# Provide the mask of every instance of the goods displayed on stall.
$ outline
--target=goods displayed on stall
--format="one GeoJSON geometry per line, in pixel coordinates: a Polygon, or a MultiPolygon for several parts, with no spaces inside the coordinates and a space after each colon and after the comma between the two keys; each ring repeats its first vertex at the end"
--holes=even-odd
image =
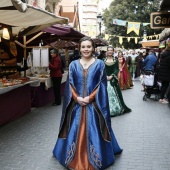
{"type": "Polygon", "coordinates": [[[16,58],[10,59],[8,53],[4,52],[1,48],[0,53],[0,78],[4,77],[8,77],[9,75],[14,74],[17,72],[16,62],[16,58]]]}
{"type": "Polygon", "coordinates": [[[27,58],[27,66],[28,64],[31,68],[30,69],[30,73],[27,74],[27,78],[28,77],[31,79],[44,78],[48,78],[49,76],[49,71],[48,67],[49,59],[49,49],[47,48],[34,48],[33,47],[32,52],[31,54],[30,52],[27,58]]]}
{"type": "MultiPolygon", "coordinates": [[[[1,0],[0,3],[1,10],[0,11],[1,18],[0,25],[0,36],[1,40],[0,45],[0,99],[0,108],[1,112],[0,117],[0,126],[5,124],[15,119],[20,116],[30,112],[32,103],[33,96],[30,95],[31,89],[33,86],[36,90],[42,85],[46,86],[46,80],[41,84],[42,80],[32,80],[28,77],[26,73],[30,71],[31,73],[35,74],[39,67],[36,67],[35,72],[34,72],[32,64],[28,62],[27,57],[29,49],[37,46],[39,44],[33,45],[30,44],[30,39],[32,42],[35,38],[33,34],[38,32],[45,28],[54,24],[68,24],[68,18],[58,16],[39,7],[30,5],[24,1],[14,0],[1,0]],[[8,36],[4,36],[3,33],[5,30],[8,36]],[[2,55],[1,48],[3,48],[5,52],[2,55]],[[26,35],[26,29],[31,30],[26,35]],[[8,106],[10,102],[10,107],[8,106]],[[16,60],[12,59],[16,58],[16,60]],[[8,57],[7,52],[9,55],[8,57]],[[30,35],[30,37],[27,36],[30,35]]],[[[46,71],[45,65],[46,61],[45,62],[41,61],[42,66],[39,73],[36,77],[46,77],[44,70],[46,71]]],[[[43,104],[46,104],[45,100],[49,98],[49,95],[44,97],[39,97],[43,100],[43,104]]],[[[44,91],[49,94],[49,90],[44,89],[44,91]]],[[[51,103],[51,100],[47,101],[51,103]]],[[[49,78],[43,78],[46,79],[51,79],[49,78]]]]}
{"type": "Polygon", "coordinates": [[[8,54],[9,53],[7,53],[2,50],[1,49],[0,58],[0,88],[11,86],[12,86],[25,83],[29,81],[29,78],[25,77],[21,77],[20,73],[18,72],[17,59],[15,58],[10,58],[8,54]]]}
{"type": "Polygon", "coordinates": [[[29,79],[27,78],[23,78],[13,79],[9,79],[3,78],[1,79],[0,80],[0,88],[3,87],[13,86],[16,85],[25,83],[29,81],[29,79]]]}

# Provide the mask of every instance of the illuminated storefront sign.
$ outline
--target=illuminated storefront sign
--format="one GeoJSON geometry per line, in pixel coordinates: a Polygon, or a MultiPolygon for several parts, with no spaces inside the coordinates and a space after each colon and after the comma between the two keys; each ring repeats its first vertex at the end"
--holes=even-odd
{"type": "Polygon", "coordinates": [[[152,29],[165,28],[170,28],[170,12],[154,12],[156,13],[151,13],[150,18],[150,23],[151,23],[150,25],[152,29]]]}

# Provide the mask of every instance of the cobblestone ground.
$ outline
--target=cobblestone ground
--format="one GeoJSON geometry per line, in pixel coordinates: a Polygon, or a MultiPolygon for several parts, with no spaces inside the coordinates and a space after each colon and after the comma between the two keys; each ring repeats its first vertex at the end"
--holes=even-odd
{"type": "MultiPolygon", "coordinates": [[[[170,135],[169,131],[170,127],[170,107],[166,104],[161,104],[151,99],[147,101],[142,101],[143,94],[141,91],[141,87],[140,82],[136,81],[135,80],[133,89],[123,91],[124,100],[128,107],[132,108],[132,112],[124,115],[112,118],[112,127],[119,144],[124,149],[121,155],[116,157],[115,163],[106,170],[170,170],[170,135]]],[[[30,113],[23,116],[10,123],[0,127],[0,170],[65,170],[52,155],[52,151],[56,141],[57,137],[61,113],[61,106],[53,107],[50,104],[40,108],[34,108],[30,113]]]]}

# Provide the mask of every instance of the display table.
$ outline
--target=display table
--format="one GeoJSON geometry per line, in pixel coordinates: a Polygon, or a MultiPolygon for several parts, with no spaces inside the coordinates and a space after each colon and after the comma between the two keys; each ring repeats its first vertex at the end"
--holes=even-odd
{"type": "Polygon", "coordinates": [[[9,91],[0,95],[0,125],[2,125],[9,122],[14,119],[31,111],[31,99],[30,90],[30,86],[31,85],[27,84],[25,85],[24,85],[9,91]]]}
{"type": "Polygon", "coordinates": [[[39,81],[35,80],[33,81],[29,81],[25,83],[7,87],[1,87],[0,90],[0,126],[9,122],[12,120],[16,119],[18,117],[27,113],[31,111],[31,89],[30,84],[35,85],[39,81]]]}
{"type": "MultiPolygon", "coordinates": [[[[46,78],[35,78],[40,81],[39,82],[39,83],[32,85],[31,86],[31,106],[34,107],[40,107],[52,102],[54,102],[54,93],[52,81],[50,77],[46,78]]],[[[67,76],[68,73],[66,71],[63,75],[62,79],[61,88],[61,95],[63,95],[64,91],[65,84],[67,76]]]]}
{"type": "Polygon", "coordinates": [[[6,93],[15,89],[26,85],[29,84],[32,86],[36,86],[40,83],[39,82],[38,80],[29,80],[31,81],[27,81],[27,82],[15,85],[6,87],[0,87],[0,95],[6,93]]]}

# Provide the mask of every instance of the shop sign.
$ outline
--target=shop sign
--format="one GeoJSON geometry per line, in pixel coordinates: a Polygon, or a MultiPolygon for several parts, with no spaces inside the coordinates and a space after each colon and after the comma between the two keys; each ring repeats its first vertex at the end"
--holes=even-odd
{"type": "Polygon", "coordinates": [[[170,12],[153,12],[155,13],[151,13],[150,18],[150,23],[151,23],[150,25],[152,29],[166,28],[170,28],[170,12]]]}

